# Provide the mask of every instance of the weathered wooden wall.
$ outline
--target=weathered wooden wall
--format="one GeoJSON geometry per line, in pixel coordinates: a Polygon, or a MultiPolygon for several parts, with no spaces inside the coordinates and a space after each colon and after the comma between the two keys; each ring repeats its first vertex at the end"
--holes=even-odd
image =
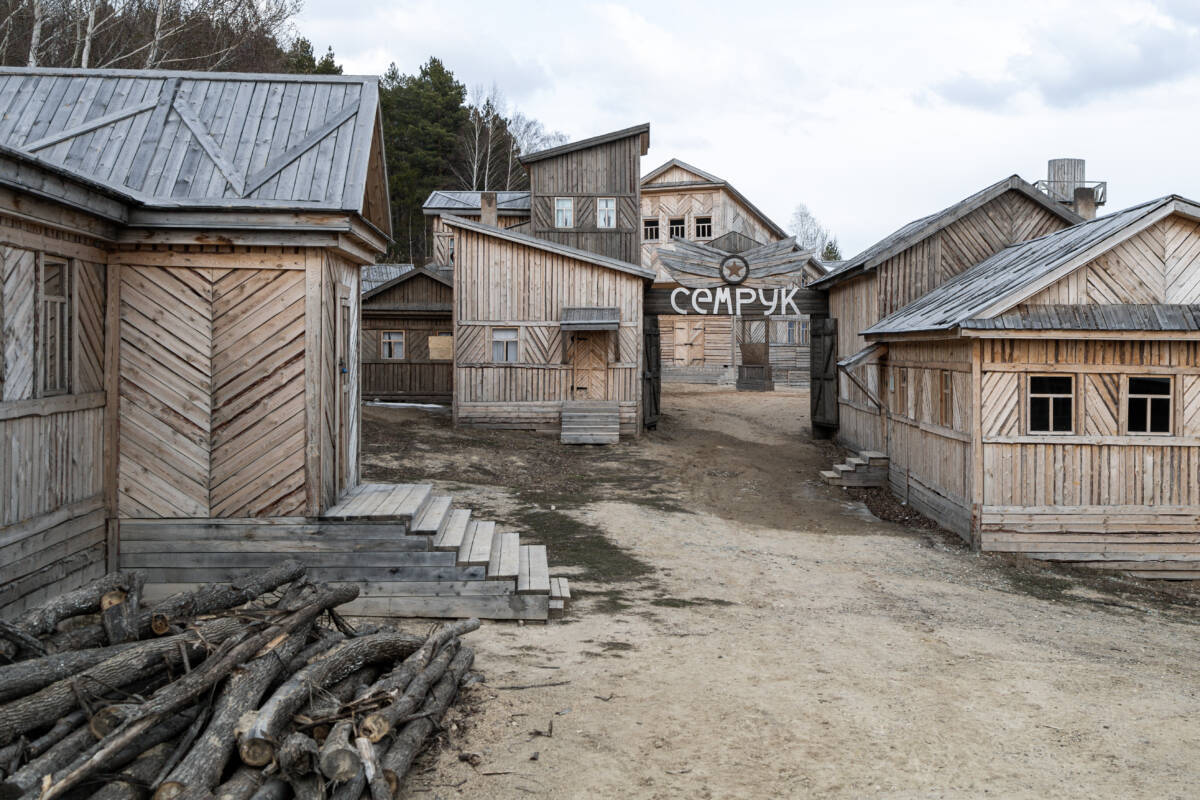
{"type": "Polygon", "coordinates": [[[362,309],[362,335],[360,339],[363,398],[373,399],[445,402],[452,398],[452,360],[431,360],[428,341],[434,333],[453,333],[452,309],[453,289],[447,285],[421,273],[364,299],[362,309]],[[404,359],[381,359],[381,331],[404,331],[404,359]]]}
{"type": "Polygon", "coordinates": [[[527,164],[531,186],[531,234],[537,237],[636,264],[640,263],[640,230],[639,197],[641,145],[642,135],[637,135],[569,152],[527,164]],[[596,198],[616,199],[616,228],[599,230],[596,225],[596,198]],[[554,197],[574,197],[574,227],[568,229],[555,227],[554,197]]]}
{"type": "Polygon", "coordinates": [[[549,430],[559,426],[561,403],[570,399],[572,367],[565,363],[561,322],[565,307],[617,307],[620,318],[620,330],[612,333],[617,359],[608,362],[608,399],[621,405],[622,431],[637,433],[640,397],[641,319],[642,278],[518,243],[458,229],[455,275],[454,398],[455,420],[460,423],[549,430]],[[491,362],[491,329],[497,327],[518,328],[520,363],[499,365],[491,362]]]}
{"type": "Polygon", "coordinates": [[[0,215],[0,615],[8,616],[105,572],[107,556],[104,470],[106,397],[104,392],[106,272],[101,244],[36,222],[0,215]],[[71,364],[69,394],[45,396],[41,355],[41,269],[46,260],[69,264],[71,291],[71,364]]]}

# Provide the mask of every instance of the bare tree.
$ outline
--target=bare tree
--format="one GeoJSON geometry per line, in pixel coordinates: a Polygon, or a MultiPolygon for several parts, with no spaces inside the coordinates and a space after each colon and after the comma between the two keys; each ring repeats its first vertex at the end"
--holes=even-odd
{"type": "Polygon", "coordinates": [[[831,231],[820,222],[804,203],[799,203],[794,210],[789,225],[790,232],[796,236],[797,245],[806,250],[814,250],[821,252],[832,237],[831,231]]]}

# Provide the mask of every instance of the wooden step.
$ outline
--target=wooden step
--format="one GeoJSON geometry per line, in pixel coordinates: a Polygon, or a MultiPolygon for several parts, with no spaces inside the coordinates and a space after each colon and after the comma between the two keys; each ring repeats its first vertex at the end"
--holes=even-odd
{"type": "Polygon", "coordinates": [[[570,594],[567,579],[562,577],[557,578],[551,578],[550,585],[550,594],[548,608],[548,616],[551,618],[558,618],[564,615],[566,606],[570,598],[570,594]]]}
{"type": "Polygon", "coordinates": [[[841,476],[839,473],[833,470],[824,470],[820,472],[821,477],[826,481],[834,485],[839,485],[841,476]]]}
{"type": "Polygon", "coordinates": [[[846,473],[855,471],[855,467],[851,465],[847,464],[833,464],[833,470],[840,475],[846,473]]]}
{"type": "Polygon", "coordinates": [[[453,509],[449,515],[448,520],[437,537],[433,540],[432,545],[435,550],[448,550],[457,551],[460,547],[466,534],[468,526],[471,521],[471,511],[467,509],[453,509]]]}
{"type": "Polygon", "coordinates": [[[488,580],[511,580],[517,578],[519,573],[519,551],[520,545],[519,534],[512,532],[498,532],[494,535],[487,575],[488,580]]]}
{"type": "Polygon", "coordinates": [[[458,551],[457,562],[459,566],[487,566],[490,560],[492,542],[495,535],[495,522],[489,521],[474,521],[468,525],[468,530],[458,551]]]}
{"type": "Polygon", "coordinates": [[[412,487],[412,491],[400,502],[396,509],[396,515],[410,519],[414,519],[423,512],[433,497],[433,487],[429,484],[417,484],[412,487]]]}
{"type": "Polygon", "coordinates": [[[452,498],[448,496],[433,496],[422,513],[414,522],[408,532],[417,535],[428,535],[435,536],[439,534],[448,521],[451,512],[452,498]]]}
{"type": "Polygon", "coordinates": [[[884,466],[888,464],[889,459],[886,453],[868,450],[859,452],[859,458],[864,459],[872,466],[884,466]]]}
{"type": "Polygon", "coordinates": [[[519,553],[517,584],[517,593],[522,594],[548,594],[550,590],[550,580],[548,570],[547,552],[545,545],[521,545],[519,553]]]}
{"type": "Polygon", "coordinates": [[[857,469],[860,466],[866,466],[870,463],[865,459],[858,457],[848,457],[845,463],[857,469]]]}

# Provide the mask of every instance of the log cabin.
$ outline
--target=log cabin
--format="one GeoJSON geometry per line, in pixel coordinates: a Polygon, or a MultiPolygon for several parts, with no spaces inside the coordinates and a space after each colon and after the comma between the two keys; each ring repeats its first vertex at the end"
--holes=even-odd
{"type": "MultiPolygon", "coordinates": [[[[672,289],[681,285],[677,268],[667,267],[659,253],[678,241],[695,243],[711,249],[709,261],[714,268],[721,255],[740,254],[788,239],[788,234],[727,181],[674,157],[641,178],[642,263],[656,270],[655,288],[672,289]]],[[[763,331],[774,382],[795,385],[808,385],[810,319],[806,314],[774,315],[769,328],[755,323],[747,325],[727,314],[687,315],[659,314],[662,377],[664,381],[715,383],[734,383],[742,361],[741,332],[763,331]]],[[[814,256],[799,264],[794,283],[799,286],[825,275],[825,269],[814,256]]]]}
{"type": "Polygon", "coordinates": [[[538,554],[421,485],[366,485],[359,482],[359,269],[386,251],[390,220],[376,78],[33,68],[0,70],[0,443],[0,615],[9,615],[118,566],[146,570],[148,599],[200,582],[227,580],[239,571],[300,557],[316,579],[361,582],[356,611],[370,613],[547,618],[551,601],[543,547],[538,554]]]}
{"type": "Polygon", "coordinates": [[[442,403],[449,404],[452,397],[453,326],[452,317],[453,286],[452,271],[408,264],[376,264],[362,267],[362,324],[360,342],[362,362],[362,396],[366,400],[442,403]]]}
{"type": "Polygon", "coordinates": [[[1143,577],[1200,579],[1200,279],[1200,205],[1179,196],[1168,196],[1005,248],[869,326],[860,333],[875,354],[878,378],[867,383],[884,417],[881,448],[888,458],[888,479],[893,491],[981,550],[1010,552],[1092,568],[1124,570],[1143,577]]]}

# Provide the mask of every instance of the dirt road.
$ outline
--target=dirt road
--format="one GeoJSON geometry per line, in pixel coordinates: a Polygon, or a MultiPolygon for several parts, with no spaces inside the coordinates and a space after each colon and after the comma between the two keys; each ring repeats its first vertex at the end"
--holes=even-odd
{"type": "Polygon", "coordinates": [[[804,394],[738,394],[705,387],[667,387],[660,431],[613,448],[564,448],[547,437],[450,429],[448,416],[404,409],[367,409],[364,439],[364,477],[382,480],[431,480],[501,523],[549,546],[553,574],[569,575],[576,599],[566,620],[545,625],[487,624],[472,637],[486,682],[466,689],[462,706],[450,713],[442,750],[425,758],[404,789],[411,798],[754,798],[1196,797],[1200,746],[1197,603],[1188,589],[1161,591],[1144,582],[1082,575],[1003,557],[973,555],[951,535],[880,522],[843,491],[815,483],[816,471],[833,463],[834,449],[808,441],[804,394]]]}

